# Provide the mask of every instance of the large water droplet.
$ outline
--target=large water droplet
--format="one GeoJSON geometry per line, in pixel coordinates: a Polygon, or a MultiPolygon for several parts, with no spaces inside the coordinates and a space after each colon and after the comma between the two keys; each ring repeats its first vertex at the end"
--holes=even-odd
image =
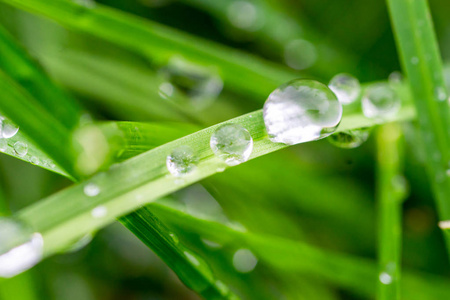
{"type": "Polygon", "coordinates": [[[100,193],[100,189],[96,184],[92,183],[89,183],[85,185],[83,189],[85,195],[89,197],[93,197],[98,195],[100,193]]]}
{"type": "Polygon", "coordinates": [[[169,98],[177,92],[182,94],[190,100],[190,104],[195,108],[202,109],[211,104],[218,96],[221,92],[223,87],[223,81],[214,69],[194,64],[179,57],[173,57],[165,67],[161,68],[160,73],[165,80],[165,82],[160,85],[160,95],[164,98],[169,98]]]}
{"type": "Polygon", "coordinates": [[[17,141],[13,146],[14,150],[17,155],[21,157],[25,156],[28,152],[28,148],[27,144],[24,143],[20,141],[17,141]]]}
{"type": "Polygon", "coordinates": [[[265,125],[270,138],[273,142],[277,142],[291,145],[320,139],[328,136],[334,132],[340,123],[342,115],[342,105],[338,100],[335,94],[325,85],[313,80],[296,79],[281,86],[271,93],[265,103],[263,111],[265,125]]]}
{"type": "Polygon", "coordinates": [[[73,253],[78,251],[84,248],[91,242],[93,238],[93,234],[92,233],[88,233],[69,246],[64,250],[64,252],[69,253],[73,253]]]}
{"type": "Polygon", "coordinates": [[[245,128],[238,124],[226,124],[217,128],[210,138],[210,146],[215,155],[219,157],[225,161],[225,163],[231,166],[235,166],[248,160],[253,149],[253,140],[249,132],[245,128]]]}
{"type": "Polygon", "coordinates": [[[248,249],[240,249],[235,252],[235,253],[233,257],[233,265],[237,271],[242,273],[246,273],[250,272],[256,267],[258,260],[252,252],[248,249]]]}
{"type": "Polygon", "coordinates": [[[0,277],[4,277],[8,278],[16,275],[36,265],[42,259],[43,241],[42,236],[38,233],[34,233],[23,224],[10,218],[0,218],[0,277]]]}
{"type": "Polygon", "coordinates": [[[371,86],[367,88],[363,97],[362,102],[362,107],[363,113],[366,117],[371,118],[389,119],[396,115],[399,111],[401,107],[401,103],[400,99],[394,90],[387,84],[382,83],[378,83],[371,86]]]}
{"type": "Polygon", "coordinates": [[[192,148],[188,146],[179,146],[172,151],[170,155],[167,156],[166,161],[166,166],[170,173],[174,176],[181,176],[189,173],[195,170],[196,166],[198,162],[198,158],[195,154],[192,148]]]}
{"type": "Polygon", "coordinates": [[[317,52],[316,48],[313,44],[308,41],[302,39],[298,39],[290,42],[285,46],[284,53],[284,58],[287,65],[292,68],[297,70],[301,70],[306,69],[314,65],[317,59],[317,52]]]}
{"type": "Polygon", "coordinates": [[[18,132],[19,128],[18,126],[8,119],[1,117],[3,119],[0,119],[0,132],[1,136],[0,137],[6,138],[10,138],[12,137],[18,132]]]}
{"type": "Polygon", "coordinates": [[[341,132],[336,133],[328,137],[328,141],[332,144],[338,147],[346,149],[350,149],[358,147],[364,143],[368,139],[369,135],[369,129],[356,129],[354,130],[349,130],[341,132]]]}
{"type": "Polygon", "coordinates": [[[1,152],[5,152],[6,151],[8,147],[8,143],[7,143],[6,139],[0,137],[0,150],[1,152]]]}
{"type": "Polygon", "coordinates": [[[338,74],[331,79],[329,84],[329,88],[335,93],[338,99],[342,104],[346,105],[355,102],[358,98],[361,92],[361,88],[360,83],[358,79],[349,74],[338,74]]]}

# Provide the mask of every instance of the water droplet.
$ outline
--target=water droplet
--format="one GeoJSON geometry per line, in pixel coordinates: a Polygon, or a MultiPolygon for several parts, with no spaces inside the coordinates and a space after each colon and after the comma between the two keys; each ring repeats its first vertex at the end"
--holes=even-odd
{"type": "Polygon", "coordinates": [[[39,165],[40,163],[40,162],[39,158],[35,156],[31,156],[29,160],[30,162],[31,163],[35,165],[39,165]]]}
{"type": "Polygon", "coordinates": [[[391,183],[393,191],[396,195],[397,199],[402,200],[406,198],[409,192],[409,185],[407,179],[402,175],[399,174],[395,176],[392,179],[391,183]]]}
{"type": "Polygon", "coordinates": [[[91,214],[93,218],[102,218],[106,216],[108,212],[107,208],[104,206],[100,205],[91,210],[91,214]]]}
{"type": "Polygon", "coordinates": [[[185,96],[189,101],[191,106],[198,109],[202,109],[209,105],[218,97],[222,90],[223,86],[223,82],[215,69],[202,66],[189,62],[179,57],[175,57],[169,60],[168,65],[160,69],[160,74],[166,81],[160,85],[160,94],[163,98],[165,95],[170,97],[177,92],[185,96]]]}
{"type": "Polygon", "coordinates": [[[247,273],[253,271],[257,264],[258,260],[252,252],[248,249],[240,249],[235,252],[235,253],[233,257],[233,265],[235,269],[239,272],[243,273],[247,273]]]}
{"type": "Polygon", "coordinates": [[[225,171],[226,168],[224,167],[218,167],[216,170],[216,172],[220,173],[225,171]]]}
{"type": "Polygon", "coordinates": [[[167,156],[166,161],[166,166],[170,173],[174,176],[181,176],[189,173],[195,170],[198,159],[191,147],[187,146],[179,146],[172,151],[170,155],[167,156]]]}
{"type": "Polygon", "coordinates": [[[335,93],[339,101],[344,105],[352,103],[356,101],[360,95],[361,91],[361,87],[358,79],[348,74],[338,74],[331,79],[329,84],[329,88],[335,93]]]}
{"type": "Polygon", "coordinates": [[[412,64],[417,65],[419,62],[419,58],[414,56],[414,57],[411,58],[411,62],[412,64]]]}
{"type": "Polygon", "coordinates": [[[85,185],[83,189],[85,195],[89,197],[93,197],[98,195],[100,193],[100,189],[96,184],[92,183],[89,183],[85,185]]]}
{"type": "Polygon", "coordinates": [[[219,157],[225,161],[225,163],[231,166],[235,166],[248,160],[253,149],[253,140],[249,132],[245,128],[238,124],[226,124],[217,128],[212,135],[210,141],[210,146],[215,155],[219,157]]]}
{"type": "Polygon", "coordinates": [[[88,233],[72,244],[65,250],[64,251],[64,252],[69,253],[77,252],[85,247],[91,242],[93,238],[93,234],[92,233],[88,233]]]}
{"type": "Polygon", "coordinates": [[[403,75],[398,71],[394,71],[389,75],[388,80],[389,84],[392,84],[390,85],[395,86],[401,84],[403,80],[403,75]]]}
{"type": "Polygon", "coordinates": [[[291,145],[320,139],[328,136],[334,132],[340,123],[342,115],[342,105],[338,100],[335,94],[325,85],[313,80],[296,79],[281,86],[271,93],[264,105],[263,113],[265,125],[270,138],[273,142],[277,142],[291,145]]]}
{"type": "Polygon", "coordinates": [[[435,96],[438,101],[444,101],[448,99],[448,97],[446,91],[444,87],[437,87],[434,92],[435,96]]]}
{"type": "Polygon", "coordinates": [[[191,253],[187,251],[184,251],[184,253],[187,258],[192,264],[196,266],[200,266],[200,261],[191,253]]]}
{"type": "Polygon", "coordinates": [[[177,235],[173,233],[170,233],[169,235],[174,243],[177,244],[179,243],[179,239],[177,235]]]}
{"type": "Polygon", "coordinates": [[[362,107],[363,113],[366,117],[371,118],[389,119],[396,115],[399,111],[401,107],[401,102],[395,91],[388,85],[383,83],[379,83],[371,86],[367,88],[364,95],[362,99],[362,107]]]}
{"type": "Polygon", "coordinates": [[[441,230],[446,230],[450,229],[450,220],[446,220],[444,221],[440,221],[438,224],[439,228],[443,229],[441,230]]]}
{"type": "Polygon", "coordinates": [[[340,148],[349,149],[358,147],[364,143],[368,139],[369,135],[369,129],[356,129],[354,130],[349,130],[341,132],[336,133],[328,137],[328,141],[332,144],[340,148]]]}
{"type": "Polygon", "coordinates": [[[13,146],[15,152],[18,156],[22,157],[26,155],[28,151],[28,147],[25,143],[18,141],[13,146]]]}
{"type": "Polygon", "coordinates": [[[379,276],[379,278],[380,282],[386,285],[388,285],[392,283],[392,276],[385,272],[381,272],[379,276]]]}
{"type": "Polygon", "coordinates": [[[12,277],[36,265],[42,259],[43,241],[42,235],[33,232],[23,224],[10,218],[0,218],[0,277],[12,277]]]}
{"type": "Polygon", "coordinates": [[[1,152],[5,152],[7,150],[8,146],[6,139],[0,137],[0,150],[1,152]]]}
{"type": "Polygon", "coordinates": [[[172,96],[174,92],[174,87],[171,83],[167,82],[164,82],[160,84],[159,89],[159,94],[162,98],[166,99],[172,97],[172,96]]]}
{"type": "Polygon", "coordinates": [[[51,160],[45,160],[44,163],[44,167],[51,169],[54,169],[56,167],[55,163],[51,160]]]}
{"type": "Polygon", "coordinates": [[[297,70],[301,70],[306,69],[314,65],[317,60],[317,52],[316,48],[313,44],[308,41],[302,39],[298,39],[289,42],[284,49],[284,58],[287,65],[292,68],[297,70]]]}
{"type": "Polygon", "coordinates": [[[207,239],[201,239],[202,242],[207,246],[211,248],[220,248],[223,246],[220,244],[207,239]]]}
{"type": "Polygon", "coordinates": [[[96,2],[93,0],[72,0],[73,2],[78,4],[87,8],[94,8],[96,6],[96,2]]]}
{"type": "Polygon", "coordinates": [[[260,13],[258,9],[253,3],[246,1],[233,1],[228,7],[227,12],[227,16],[231,24],[237,28],[252,32],[257,30],[261,28],[264,23],[263,14],[260,13]]]}
{"type": "Polygon", "coordinates": [[[0,121],[0,129],[1,137],[5,138],[5,139],[13,137],[18,131],[19,129],[20,128],[11,121],[10,120],[3,117],[2,118],[0,121]]]}

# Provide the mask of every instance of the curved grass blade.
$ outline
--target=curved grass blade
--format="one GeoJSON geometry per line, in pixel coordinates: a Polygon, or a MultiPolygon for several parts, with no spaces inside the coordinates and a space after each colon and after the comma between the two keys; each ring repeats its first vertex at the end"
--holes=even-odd
{"type": "MultiPolygon", "coordinates": [[[[443,68],[427,2],[423,0],[387,0],[403,67],[406,72],[413,95],[413,99],[417,110],[421,137],[425,148],[426,156],[427,171],[436,199],[441,220],[450,220],[450,176],[447,175],[447,171],[450,167],[450,108],[449,95],[444,83],[443,68]]],[[[450,256],[450,231],[446,229],[444,234],[446,238],[448,251],[450,256]]]]}

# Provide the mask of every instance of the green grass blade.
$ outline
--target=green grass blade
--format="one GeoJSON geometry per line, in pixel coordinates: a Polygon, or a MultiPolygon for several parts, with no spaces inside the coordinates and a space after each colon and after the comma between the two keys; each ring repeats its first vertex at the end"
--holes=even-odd
{"type": "MultiPolygon", "coordinates": [[[[83,189],[87,182],[66,189],[21,211],[18,216],[28,222],[37,230],[42,233],[48,245],[44,250],[46,255],[53,254],[74,240],[92,231],[112,222],[115,218],[126,214],[141,206],[214,174],[223,171],[224,163],[213,154],[209,144],[210,136],[221,123],[169,143],[132,158],[116,165],[107,172],[101,173],[91,178],[89,182],[96,184],[102,192],[97,197],[88,197],[84,195],[83,189]],[[197,153],[200,161],[196,172],[185,177],[182,182],[169,175],[165,163],[166,157],[176,147],[187,144],[197,153]],[[100,205],[107,209],[108,213],[104,218],[92,218],[91,210],[100,205]]],[[[266,132],[261,111],[257,111],[231,120],[224,123],[240,124],[250,132],[254,141],[254,147],[250,160],[286,147],[286,145],[273,143],[269,140],[266,132]]],[[[357,123],[358,126],[365,125],[370,128],[375,121],[366,118],[365,124],[357,123]]],[[[352,125],[348,124],[342,130],[348,129],[352,125]]],[[[403,114],[398,114],[399,119],[406,116],[403,114]]]]}
{"type": "MultiPolygon", "coordinates": [[[[423,0],[387,0],[402,64],[408,78],[412,93],[414,102],[417,109],[420,128],[420,134],[425,148],[428,177],[433,189],[438,206],[439,213],[441,220],[450,220],[450,178],[447,174],[450,160],[450,118],[449,95],[444,83],[443,70],[438,47],[427,2],[423,0]]],[[[445,231],[448,250],[450,254],[450,231],[445,231]]]]}
{"type": "Polygon", "coordinates": [[[0,96],[0,112],[15,122],[20,125],[20,129],[37,145],[65,170],[70,174],[72,169],[74,158],[74,153],[71,147],[71,140],[69,132],[59,121],[41,106],[38,103],[33,97],[6,74],[0,71],[0,89],[2,92],[0,96]]]}
{"type": "Polygon", "coordinates": [[[378,252],[379,270],[378,295],[377,299],[384,300],[391,300],[400,299],[400,289],[401,247],[401,234],[402,228],[401,219],[402,203],[405,193],[401,175],[401,160],[399,150],[401,139],[401,130],[397,124],[388,124],[381,127],[377,135],[378,154],[377,187],[378,217],[378,252]]]}
{"type": "Polygon", "coordinates": [[[223,284],[217,284],[217,281],[208,265],[200,257],[196,256],[189,250],[183,247],[175,234],[170,231],[157,217],[148,210],[140,209],[136,213],[120,218],[120,222],[123,224],[144,242],[148,246],[156,252],[179,277],[188,287],[197,292],[206,299],[239,299],[223,284]]]}
{"type": "Polygon", "coordinates": [[[46,1],[34,0],[1,0],[15,7],[50,18],[71,30],[97,36],[120,46],[136,51],[149,59],[157,66],[165,65],[172,56],[180,55],[193,62],[208,66],[216,66],[227,86],[249,96],[264,97],[280,84],[300,75],[296,72],[293,72],[269,62],[257,58],[177,31],[166,27],[98,4],[93,8],[84,7],[68,1],[50,0],[46,1]]]}
{"type": "Polygon", "coordinates": [[[32,95],[40,100],[39,104],[46,108],[51,114],[60,116],[60,122],[69,129],[72,129],[79,125],[80,119],[82,113],[81,108],[75,101],[67,100],[68,96],[59,88],[54,85],[32,59],[26,53],[23,49],[21,49],[5,29],[0,26],[0,66],[2,70],[27,90],[32,95]]]}
{"type": "MultiPolygon", "coordinates": [[[[173,224],[182,231],[195,232],[204,238],[225,245],[236,245],[240,247],[248,247],[264,263],[287,274],[296,273],[305,274],[312,278],[318,278],[365,296],[372,297],[376,292],[376,282],[378,275],[378,267],[376,263],[370,260],[351,256],[335,252],[323,250],[313,246],[300,242],[265,234],[257,234],[252,232],[237,230],[224,224],[213,221],[196,218],[169,206],[161,200],[146,207],[146,208],[173,224]]],[[[445,278],[411,272],[405,272],[404,279],[402,283],[402,298],[407,299],[440,299],[450,296],[449,281],[445,278]]]]}

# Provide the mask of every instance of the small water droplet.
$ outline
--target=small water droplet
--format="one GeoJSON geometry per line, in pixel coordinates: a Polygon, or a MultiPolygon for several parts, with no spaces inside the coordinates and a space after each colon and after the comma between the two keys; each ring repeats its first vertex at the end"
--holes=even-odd
{"type": "Polygon", "coordinates": [[[419,58],[415,56],[411,58],[411,63],[415,65],[417,65],[419,62],[419,58]]]}
{"type": "Polygon", "coordinates": [[[391,182],[393,191],[399,200],[402,200],[406,198],[409,192],[409,185],[407,179],[402,175],[399,174],[393,177],[391,182]]]}
{"type": "Polygon", "coordinates": [[[43,239],[41,234],[33,232],[21,222],[8,218],[0,218],[0,277],[10,278],[22,272],[27,270],[37,264],[42,259],[43,245],[43,239]]]}
{"type": "Polygon", "coordinates": [[[93,234],[92,233],[88,233],[75,242],[70,245],[64,252],[69,253],[73,253],[79,251],[85,247],[91,242],[93,238],[93,234]]]}
{"type": "Polygon", "coordinates": [[[381,272],[383,273],[380,273],[379,278],[380,282],[386,285],[388,285],[392,283],[392,276],[385,272],[381,272]]]}
{"type": "Polygon", "coordinates": [[[191,172],[195,170],[198,162],[198,158],[195,154],[192,148],[188,146],[180,146],[172,150],[171,154],[167,156],[166,161],[166,165],[169,172],[174,176],[182,176],[191,172]]]}
{"type": "Polygon", "coordinates": [[[30,162],[31,163],[35,165],[39,165],[40,163],[40,162],[39,158],[35,156],[31,156],[29,160],[30,162]]]}
{"type": "Polygon", "coordinates": [[[364,143],[368,139],[369,135],[369,129],[356,129],[354,130],[349,130],[336,133],[328,137],[328,141],[332,144],[338,147],[346,149],[350,149],[358,147],[364,143]]]}
{"type": "Polygon", "coordinates": [[[177,92],[183,95],[189,100],[189,104],[194,108],[198,109],[202,109],[208,106],[218,97],[222,90],[223,86],[223,82],[215,69],[202,66],[195,64],[178,57],[171,58],[167,65],[161,68],[159,73],[164,78],[165,82],[160,85],[160,96],[164,97],[165,96],[170,97],[177,92]]]}
{"type": "Polygon", "coordinates": [[[220,173],[225,171],[226,168],[224,167],[218,167],[216,170],[216,172],[220,173]]]}
{"type": "Polygon", "coordinates": [[[174,87],[171,83],[167,82],[164,82],[160,84],[159,89],[159,95],[164,99],[171,98],[174,92],[174,87]]]}
{"type": "Polygon", "coordinates": [[[19,141],[15,143],[13,147],[15,152],[18,156],[23,157],[27,154],[28,150],[28,148],[27,144],[19,141]]]}
{"type": "Polygon", "coordinates": [[[7,150],[8,146],[6,139],[0,137],[0,150],[1,152],[5,152],[7,150]]]}
{"type": "Polygon", "coordinates": [[[179,239],[177,235],[173,233],[170,233],[169,235],[174,243],[177,245],[179,243],[179,239]]]}
{"type": "Polygon", "coordinates": [[[389,119],[396,115],[399,111],[401,107],[401,102],[395,91],[388,85],[383,83],[379,83],[371,86],[367,88],[364,95],[362,99],[362,107],[363,113],[366,117],[371,118],[389,119]]]}
{"type": "Polygon", "coordinates": [[[388,80],[389,84],[393,85],[391,86],[396,86],[402,83],[403,79],[403,75],[398,71],[394,71],[389,75],[388,80]]]}
{"type": "Polygon", "coordinates": [[[85,185],[83,189],[85,195],[89,197],[93,197],[98,195],[100,193],[100,189],[96,184],[92,183],[89,183],[85,185]]]}
{"type": "Polygon", "coordinates": [[[438,224],[439,228],[443,229],[441,230],[446,230],[450,229],[450,220],[446,220],[444,221],[440,221],[438,224]]]}
{"type": "Polygon", "coordinates": [[[238,124],[226,124],[217,128],[212,135],[210,141],[210,146],[215,155],[219,157],[225,161],[225,163],[231,166],[235,166],[248,160],[253,149],[253,140],[249,132],[245,128],[238,124]]]}
{"type": "Polygon", "coordinates": [[[207,239],[201,239],[202,242],[207,246],[211,248],[220,248],[223,246],[220,244],[207,239]]]}
{"type": "Polygon", "coordinates": [[[56,166],[52,160],[45,160],[43,164],[44,166],[45,167],[50,169],[54,169],[56,166]]]}
{"type": "Polygon", "coordinates": [[[2,119],[0,119],[0,129],[1,137],[5,138],[6,139],[13,137],[19,130],[19,126],[15,125],[13,122],[6,118],[2,117],[2,119]]]}
{"type": "Polygon", "coordinates": [[[264,23],[264,15],[259,12],[258,8],[252,3],[248,1],[233,1],[228,7],[227,12],[227,16],[231,24],[237,28],[239,28],[251,32],[255,31],[261,28],[264,23]]]}
{"type": "Polygon", "coordinates": [[[289,82],[281,86],[271,93],[265,103],[263,111],[264,117],[264,122],[271,141],[291,145],[320,139],[328,136],[334,132],[340,123],[342,115],[342,105],[338,100],[335,94],[325,85],[316,81],[310,80],[297,79],[289,82]]]}
{"type": "Polygon", "coordinates": [[[93,218],[102,218],[106,216],[108,212],[107,208],[104,206],[100,205],[91,210],[91,214],[93,218]]]}
{"type": "Polygon", "coordinates": [[[296,70],[301,70],[309,68],[313,66],[317,60],[317,52],[316,48],[313,44],[308,41],[302,39],[298,39],[288,42],[284,49],[284,59],[287,65],[292,68],[296,70]]]}
{"type": "Polygon", "coordinates": [[[93,0],[72,0],[73,2],[78,4],[87,8],[94,8],[96,6],[96,2],[93,0]]]}
{"type": "Polygon", "coordinates": [[[437,87],[434,92],[435,96],[438,101],[444,101],[448,99],[448,97],[446,91],[444,87],[437,87]]]}
{"type": "Polygon", "coordinates": [[[257,264],[258,260],[252,252],[248,249],[240,249],[235,252],[235,253],[233,257],[233,265],[236,270],[241,273],[247,273],[253,271],[257,264]]]}
{"type": "Polygon", "coordinates": [[[192,264],[196,266],[200,266],[200,261],[191,253],[187,251],[184,251],[184,253],[187,258],[192,264]]]}
{"type": "Polygon", "coordinates": [[[349,74],[338,74],[331,79],[328,86],[336,95],[339,101],[344,105],[352,103],[356,101],[360,95],[361,91],[361,88],[359,80],[353,76],[349,74]]]}

